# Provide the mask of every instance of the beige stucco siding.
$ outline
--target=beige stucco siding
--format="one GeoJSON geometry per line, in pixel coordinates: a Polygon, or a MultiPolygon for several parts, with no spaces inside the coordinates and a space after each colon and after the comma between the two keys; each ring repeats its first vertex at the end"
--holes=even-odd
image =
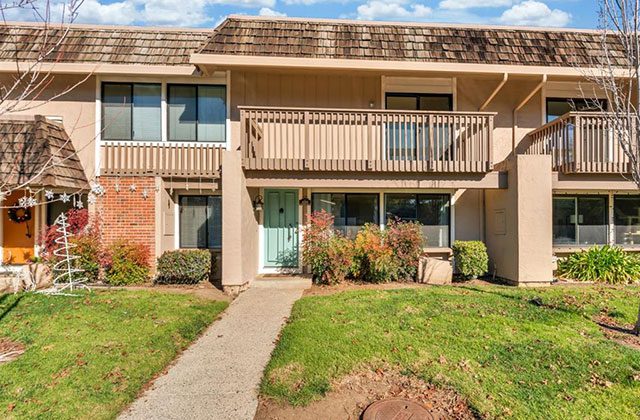
{"type": "MultiPolygon", "coordinates": [[[[61,117],[66,131],[70,137],[81,161],[88,179],[92,179],[95,172],[95,115],[96,83],[95,77],[89,77],[77,75],[64,75],[59,74],[51,76],[50,82],[41,94],[37,95],[37,100],[23,102],[12,115],[39,115],[61,117]],[[28,105],[30,109],[19,110],[24,105],[28,105]],[[58,94],[68,91],[65,95],[55,98],[58,94]]],[[[9,85],[12,75],[2,74],[0,78],[0,84],[9,85]]]]}

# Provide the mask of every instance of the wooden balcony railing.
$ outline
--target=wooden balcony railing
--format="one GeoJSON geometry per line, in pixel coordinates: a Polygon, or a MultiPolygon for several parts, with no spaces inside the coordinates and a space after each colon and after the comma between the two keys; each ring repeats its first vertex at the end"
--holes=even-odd
{"type": "Polygon", "coordinates": [[[374,110],[318,109],[241,107],[241,133],[244,167],[251,170],[371,171],[452,172],[490,172],[493,167],[493,113],[429,112],[374,110]]]}
{"type": "Polygon", "coordinates": [[[146,175],[184,177],[220,177],[221,158],[223,148],[215,144],[185,144],[160,142],[155,143],[117,142],[101,144],[101,175],[126,175],[135,176],[146,175]]]}
{"type": "MultiPolygon", "coordinates": [[[[619,129],[616,129],[614,121],[609,114],[592,112],[570,112],[543,126],[529,133],[529,144],[526,154],[551,154],[553,170],[565,173],[627,173],[630,169],[629,160],[618,140],[619,129]]],[[[637,126],[630,129],[636,130],[637,126]]]]}

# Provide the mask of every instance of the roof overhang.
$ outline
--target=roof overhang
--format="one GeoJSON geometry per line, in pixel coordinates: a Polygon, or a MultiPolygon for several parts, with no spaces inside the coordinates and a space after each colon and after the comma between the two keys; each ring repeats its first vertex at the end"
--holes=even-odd
{"type": "Polygon", "coordinates": [[[174,66],[158,65],[132,64],[85,63],[41,63],[6,61],[0,63],[0,73],[34,72],[60,74],[82,74],[111,75],[159,75],[182,76],[192,76],[198,71],[194,65],[178,65],[174,66]]]}
{"type": "MultiPolygon", "coordinates": [[[[321,70],[368,71],[391,72],[429,72],[471,74],[504,74],[529,76],[536,75],[571,77],[583,77],[598,74],[601,70],[593,68],[563,67],[557,66],[536,66],[460,63],[437,62],[396,61],[347,59],[335,59],[284,57],[252,56],[217,54],[202,54],[196,53],[191,55],[190,62],[197,66],[210,66],[222,68],[242,68],[246,67],[274,69],[321,70]]],[[[628,70],[624,69],[615,70],[615,76],[621,78],[628,77],[628,70]]]]}

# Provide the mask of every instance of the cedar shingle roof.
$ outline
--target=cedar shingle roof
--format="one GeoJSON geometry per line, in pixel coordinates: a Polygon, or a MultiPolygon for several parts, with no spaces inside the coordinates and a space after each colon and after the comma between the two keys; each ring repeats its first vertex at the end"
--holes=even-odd
{"type": "MultiPolygon", "coordinates": [[[[221,54],[339,59],[383,60],[551,66],[592,66],[601,54],[601,35],[594,31],[526,29],[489,27],[448,27],[420,24],[394,24],[378,23],[232,17],[221,24],[199,52],[203,54],[221,54]]],[[[624,64],[624,56],[613,36],[611,40],[618,66],[624,64]]]]}
{"type": "Polygon", "coordinates": [[[88,183],[79,159],[71,142],[62,125],[48,120],[42,116],[37,116],[30,118],[0,119],[0,180],[10,186],[17,186],[34,179],[31,185],[71,188],[86,188],[88,183]]]}
{"type": "MultiPolygon", "coordinates": [[[[99,27],[93,28],[72,24],[63,42],[55,52],[49,56],[47,61],[65,62],[164,65],[189,65],[189,55],[199,49],[210,35],[212,31],[160,29],[121,27],[99,27]]],[[[66,30],[59,26],[52,26],[46,32],[42,25],[34,24],[2,24],[0,28],[0,61],[15,61],[16,55],[20,61],[34,61],[41,51],[55,46],[66,30]]]]}

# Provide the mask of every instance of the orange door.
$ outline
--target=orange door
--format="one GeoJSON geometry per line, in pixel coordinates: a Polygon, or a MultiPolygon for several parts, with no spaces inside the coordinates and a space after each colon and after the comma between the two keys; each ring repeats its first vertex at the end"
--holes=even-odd
{"type": "MultiPolygon", "coordinates": [[[[35,209],[32,209],[32,219],[26,222],[21,223],[17,223],[10,220],[8,214],[8,209],[2,209],[3,245],[3,263],[8,264],[24,264],[34,256],[35,237],[34,233],[35,221],[35,209]]],[[[18,191],[12,193],[2,204],[6,207],[14,205],[20,197],[24,196],[24,192],[18,191]]]]}

